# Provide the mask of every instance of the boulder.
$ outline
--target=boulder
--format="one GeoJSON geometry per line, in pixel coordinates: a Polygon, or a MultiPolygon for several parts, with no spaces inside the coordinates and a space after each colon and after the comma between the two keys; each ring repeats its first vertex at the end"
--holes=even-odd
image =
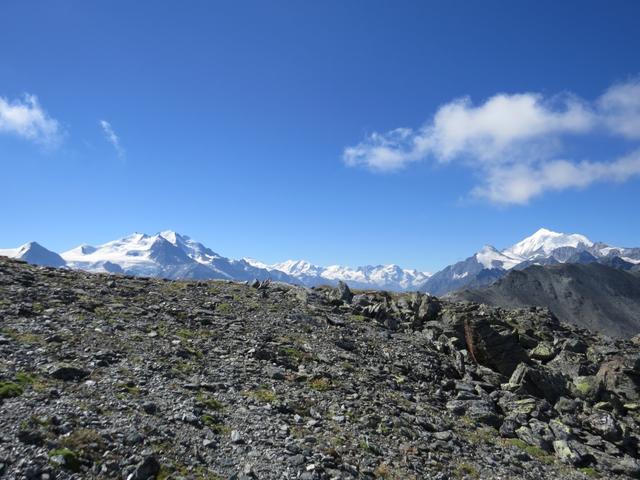
{"type": "Polygon", "coordinates": [[[90,372],[86,370],[70,364],[60,364],[53,366],[50,370],[50,375],[54,378],[61,380],[68,381],[78,381],[82,380],[90,375],[90,372]]]}
{"type": "Polygon", "coordinates": [[[601,364],[596,376],[601,381],[604,388],[608,391],[617,394],[626,402],[640,401],[640,359],[637,357],[629,357],[617,356],[601,364]]]}
{"type": "Polygon", "coordinates": [[[496,427],[500,427],[501,419],[497,412],[494,404],[490,400],[480,399],[474,399],[472,400],[452,400],[447,403],[446,408],[453,413],[460,416],[465,416],[477,422],[496,427]]]}
{"type": "Polygon", "coordinates": [[[582,467],[588,464],[593,458],[581,444],[573,440],[554,440],[552,444],[556,455],[561,462],[577,467],[582,467]]]}
{"type": "Polygon", "coordinates": [[[596,401],[601,391],[602,384],[599,378],[593,375],[591,376],[577,376],[572,379],[572,390],[575,396],[587,400],[596,401]]]}
{"type": "Polygon", "coordinates": [[[614,442],[620,441],[623,438],[622,431],[618,423],[611,413],[604,411],[597,411],[588,417],[585,422],[588,428],[594,433],[609,441],[614,442]]]}
{"type": "Polygon", "coordinates": [[[526,364],[520,363],[511,376],[509,382],[503,388],[507,390],[522,393],[527,393],[536,397],[545,399],[553,404],[562,396],[567,393],[566,380],[563,376],[540,366],[534,368],[526,364]]]}
{"type": "Polygon", "coordinates": [[[546,451],[551,451],[553,447],[552,444],[555,438],[551,430],[546,423],[533,419],[531,419],[528,425],[516,429],[516,434],[519,439],[530,445],[532,445],[546,451]]]}
{"type": "Polygon", "coordinates": [[[464,339],[472,359],[478,363],[509,377],[520,363],[530,363],[526,352],[517,340],[517,336],[511,331],[505,329],[497,330],[487,317],[466,318],[463,323],[464,339]]]}
{"type": "Polygon", "coordinates": [[[534,359],[539,360],[543,362],[547,362],[555,357],[556,353],[555,349],[547,342],[541,342],[530,351],[530,357],[534,359]]]}

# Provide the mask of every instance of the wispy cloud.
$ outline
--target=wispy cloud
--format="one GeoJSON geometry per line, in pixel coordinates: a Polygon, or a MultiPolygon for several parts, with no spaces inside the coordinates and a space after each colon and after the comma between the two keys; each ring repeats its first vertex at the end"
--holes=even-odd
{"type": "Polygon", "coordinates": [[[602,96],[590,103],[570,93],[549,97],[537,93],[497,94],[476,107],[468,97],[456,99],[440,107],[431,120],[419,129],[398,128],[385,133],[372,133],[357,145],[344,148],[343,159],[348,166],[362,166],[378,172],[387,172],[401,169],[414,162],[430,159],[442,164],[457,161],[472,169],[480,179],[480,183],[471,193],[499,204],[525,204],[546,191],[585,187],[597,181],[623,181],[640,174],[640,149],[627,156],[606,162],[594,162],[561,158],[563,141],[598,132],[604,132],[633,140],[640,139],[640,79],[611,86],[602,96]]]}
{"type": "Polygon", "coordinates": [[[30,94],[26,94],[21,98],[13,101],[0,96],[0,133],[13,134],[47,147],[54,147],[61,141],[62,137],[61,129],[58,121],[50,117],[41,106],[36,96],[30,94]]]}
{"type": "Polygon", "coordinates": [[[111,125],[108,121],[104,120],[100,120],[100,125],[108,142],[111,143],[120,158],[125,158],[125,151],[120,142],[120,139],[113,129],[111,125]]]}

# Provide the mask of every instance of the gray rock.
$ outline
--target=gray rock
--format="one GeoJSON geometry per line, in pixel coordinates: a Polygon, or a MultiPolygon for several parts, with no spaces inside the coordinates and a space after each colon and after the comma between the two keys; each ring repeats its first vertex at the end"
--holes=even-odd
{"type": "Polygon", "coordinates": [[[60,364],[51,368],[50,375],[54,378],[66,381],[79,381],[84,379],[89,376],[90,372],[84,369],[68,364],[60,364]]]}
{"type": "Polygon", "coordinates": [[[160,470],[161,466],[155,456],[151,455],[145,458],[141,463],[137,465],[134,471],[129,478],[129,480],[146,480],[155,479],[160,470]]]}

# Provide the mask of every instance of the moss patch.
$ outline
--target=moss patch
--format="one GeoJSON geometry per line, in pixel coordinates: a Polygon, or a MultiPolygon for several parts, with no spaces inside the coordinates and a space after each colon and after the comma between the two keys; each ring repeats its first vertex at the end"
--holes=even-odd
{"type": "Polygon", "coordinates": [[[4,399],[7,398],[18,397],[24,393],[24,389],[20,384],[12,382],[0,382],[0,398],[4,399]]]}
{"type": "Polygon", "coordinates": [[[71,450],[67,448],[62,448],[53,450],[49,453],[49,457],[52,464],[65,468],[74,472],[78,472],[80,469],[80,462],[78,456],[71,450]]]}

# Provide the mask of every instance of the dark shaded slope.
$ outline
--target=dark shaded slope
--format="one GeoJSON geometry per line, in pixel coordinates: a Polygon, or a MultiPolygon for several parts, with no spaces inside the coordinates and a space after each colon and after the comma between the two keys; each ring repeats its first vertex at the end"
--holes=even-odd
{"type": "Polygon", "coordinates": [[[458,300],[465,300],[503,307],[520,307],[530,305],[547,307],[557,315],[560,320],[616,337],[624,337],[640,333],[640,276],[596,263],[589,264],[565,264],[549,266],[532,266],[520,271],[511,271],[507,276],[488,287],[475,290],[467,290],[451,295],[458,300]]]}

